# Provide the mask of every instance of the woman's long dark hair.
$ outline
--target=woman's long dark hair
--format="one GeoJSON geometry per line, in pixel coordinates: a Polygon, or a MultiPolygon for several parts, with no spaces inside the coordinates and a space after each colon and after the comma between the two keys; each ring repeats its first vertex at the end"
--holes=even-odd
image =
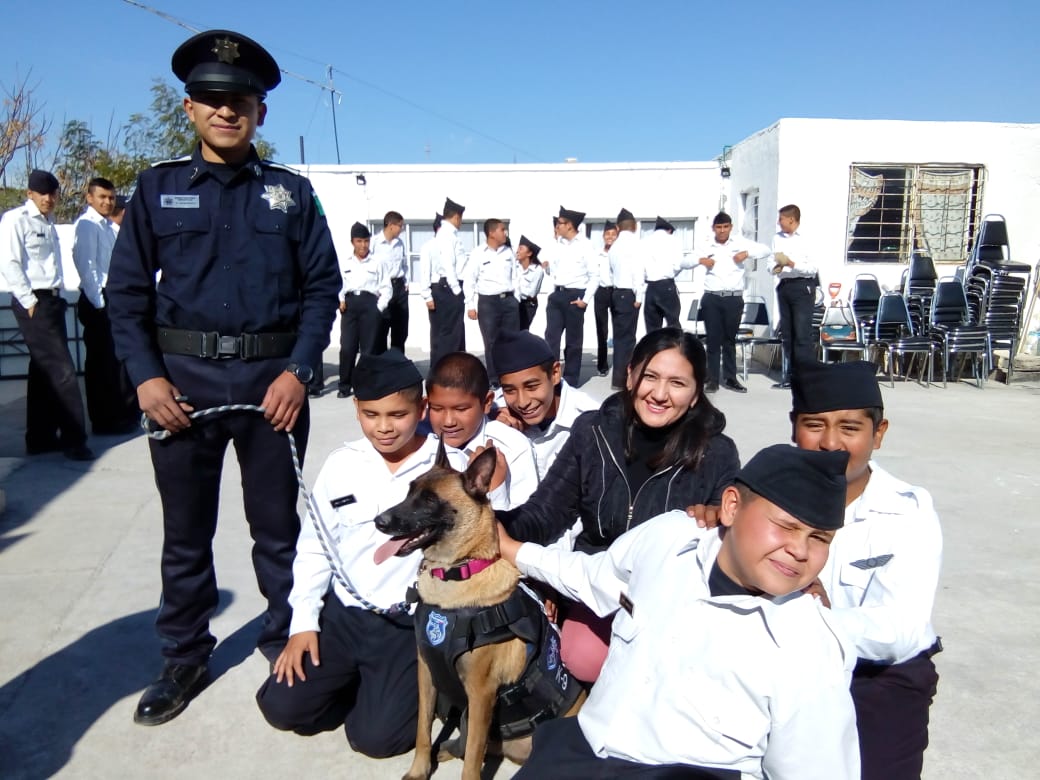
{"type": "MultiPolygon", "coordinates": [[[[635,347],[630,363],[634,378],[633,386],[637,392],[645,374],[646,368],[654,356],[665,350],[678,349],[692,366],[699,399],[677,423],[660,451],[649,464],[653,470],[672,463],[695,471],[703,460],[710,438],[724,430],[726,422],[724,414],[713,405],[704,393],[704,386],[707,380],[705,349],[695,335],[674,327],[666,327],[647,333],[635,347]]],[[[632,392],[626,388],[621,393],[623,427],[626,457],[632,458],[632,438],[635,427],[640,421],[635,411],[632,392]]]]}

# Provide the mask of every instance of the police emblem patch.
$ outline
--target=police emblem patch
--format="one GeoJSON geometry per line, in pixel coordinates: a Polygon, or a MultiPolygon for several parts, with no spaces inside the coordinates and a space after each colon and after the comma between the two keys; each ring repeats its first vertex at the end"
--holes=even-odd
{"type": "Polygon", "coordinates": [[[546,664],[548,671],[554,671],[559,664],[560,657],[558,640],[556,636],[552,635],[549,640],[547,650],[547,655],[546,664]]]}
{"type": "Polygon", "coordinates": [[[239,48],[239,44],[226,36],[222,39],[218,38],[214,40],[214,46],[210,51],[216,55],[219,62],[227,64],[234,64],[236,59],[240,58],[239,48]]]}
{"type": "Polygon", "coordinates": [[[265,192],[260,197],[268,202],[271,210],[280,210],[287,214],[290,207],[296,205],[292,197],[291,192],[280,184],[277,185],[264,185],[265,192]]]}
{"type": "Polygon", "coordinates": [[[446,640],[448,621],[447,617],[436,612],[431,611],[429,615],[425,631],[427,638],[432,646],[438,646],[446,640]]]}

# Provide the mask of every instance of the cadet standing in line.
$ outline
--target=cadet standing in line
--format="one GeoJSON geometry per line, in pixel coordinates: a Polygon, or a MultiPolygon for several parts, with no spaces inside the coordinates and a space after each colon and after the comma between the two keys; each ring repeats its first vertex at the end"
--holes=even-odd
{"type": "Polygon", "coordinates": [[[436,234],[436,263],[432,271],[432,295],[435,326],[431,330],[430,368],[434,367],[442,356],[452,352],[465,350],[464,307],[463,281],[465,272],[466,256],[457,231],[461,225],[465,207],[447,198],[443,210],[443,219],[440,230],[436,234]]]}
{"type": "Polygon", "coordinates": [[[519,266],[519,280],[517,290],[517,296],[519,300],[519,328],[525,331],[529,330],[538,309],[538,297],[544,277],[544,270],[539,259],[540,247],[522,235],[520,239],[516,253],[519,266]]]}
{"type": "Polygon", "coordinates": [[[371,233],[365,225],[355,221],[351,228],[352,255],[340,261],[342,288],[340,293],[341,333],[339,360],[338,398],[346,398],[353,394],[352,379],[357,355],[380,354],[378,348],[381,324],[392,294],[392,287],[386,265],[377,259],[369,250],[371,233]]]}
{"type": "Polygon", "coordinates": [[[435,312],[435,304],[432,293],[432,277],[433,269],[437,262],[437,235],[441,227],[443,219],[442,215],[437,213],[432,223],[433,237],[426,241],[420,248],[417,275],[417,285],[418,291],[426,306],[429,320],[430,347],[431,353],[436,335],[435,328],[436,319],[435,312]]]}
{"type": "Polygon", "coordinates": [[[497,388],[499,379],[493,356],[493,346],[499,334],[505,331],[516,331],[519,327],[519,313],[517,296],[518,270],[513,252],[509,245],[508,230],[502,220],[492,218],[485,221],[484,228],[486,243],[474,249],[469,258],[465,293],[469,303],[467,317],[478,320],[484,346],[484,360],[492,386],[497,388]]]}
{"type": "Polygon", "coordinates": [[[618,227],[612,222],[608,221],[604,224],[603,233],[603,246],[599,253],[599,262],[598,267],[599,283],[594,300],[594,314],[597,337],[597,370],[600,376],[606,376],[609,368],[608,357],[608,337],[609,319],[612,303],[613,284],[608,253],[612,245],[618,236],[618,227]]]}
{"type": "Polygon", "coordinates": [[[776,263],[774,271],[778,278],[776,291],[781,334],[785,364],[784,374],[780,381],[772,386],[776,389],[783,389],[791,387],[791,376],[800,362],[815,362],[816,355],[812,335],[812,313],[818,281],[817,268],[810,260],[803,235],[799,232],[800,208],[792,204],[779,209],[778,224],[780,229],[774,238],[772,247],[776,263]]]}
{"type": "Polygon", "coordinates": [[[598,266],[597,253],[589,240],[578,230],[586,214],[561,207],[557,219],[558,242],[555,246],[549,272],[553,276],[554,292],[549,295],[546,311],[547,324],[545,337],[558,360],[560,353],[561,336],[566,333],[564,353],[564,378],[573,386],[578,386],[580,380],[585,310],[594,299],[598,283],[598,266]]]}
{"type": "Polygon", "coordinates": [[[643,244],[636,234],[636,222],[632,213],[623,207],[617,217],[618,235],[611,247],[609,254],[610,272],[614,287],[611,304],[614,334],[612,384],[614,391],[625,388],[628,368],[635,347],[638,324],[638,312],[642,304],[645,291],[643,244]]]}
{"type": "Polygon", "coordinates": [[[371,242],[371,250],[373,255],[386,266],[392,287],[392,296],[383,317],[379,334],[376,340],[376,354],[386,351],[388,337],[390,347],[397,349],[403,353],[408,333],[409,315],[408,306],[408,259],[404,243],[400,236],[404,227],[404,218],[398,211],[388,211],[383,218],[383,229],[377,232],[371,242]]]}
{"type": "Polygon", "coordinates": [[[292,566],[300,524],[296,510],[299,488],[285,432],[293,432],[302,458],[306,449],[309,420],[306,387],[328,341],[340,286],[336,255],[325,216],[308,180],[290,169],[259,159],[251,140],[267,114],[266,93],[281,81],[277,63],[259,44],[233,31],[213,30],[189,38],[172,56],[172,70],[185,84],[184,107],[201,140],[191,156],[158,164],[140,174],[112,260],[107,291],[116,349],[137,389],[140,407],[154,423],[170,432],[169,439],[148,441],[163,509],[162,596],[156,623],[166,661],[161,676],[144,691],[133,718],[142,725],[157,725],[176,717],[206,682],[208,659],[216,643],[208,624],[219,603],[211,543],[216,529],[221,472],[228,443],[233,442],[239,462],[246,517],[254,543],[251,555],[259,587],[268,604],[257,645],[269,660],[277,658],[286,641],[291,613],[292,566]],[[191,421],[188,413],[229,404],[260,405],[265,413],[234,412],[191,421]]]}
{"type": "Polygon", "coordinates": [[[60,199],[60,186],[57,178],[48,171],[34,170],[29,174],[27,200],[23,205],[7,211],[0,220],[0,269],[11,291],[11,307],[29,354],[28,379],[26,393],[26,451],[29,456],[63,449],[66,458],[83,461],[93,460],[94,455],[86,445],[85,414],[75,370],[69,350],[65,315],[68,305],[61,293],[63,282],[58,236],[54,224],[53,211],[60,199]]]}
{"type": "Polygon", "coordinates": [[[674,226],[658,215],[653,233],[645,239],[645,257],[646,293],[643,313],[647,332],[661,328],[663,320],[668,327],[679,327],[680,303],[675,278],[682,267],[682,255],[681,248],[674,235],[674,226]]]}

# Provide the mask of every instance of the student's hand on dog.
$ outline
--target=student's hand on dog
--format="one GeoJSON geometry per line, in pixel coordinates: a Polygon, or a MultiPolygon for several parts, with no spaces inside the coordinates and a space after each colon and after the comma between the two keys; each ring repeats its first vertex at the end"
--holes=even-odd
{"type": "Polygon", "coordinates": [[[689,516],[695,519],[698,526],[702,528],[714,528],[718,526],[720,522],[720,507],[709,505],[699,504],[686,507],[686,511],[689,516]]]}
{"type": "MultiPolygon", "coordinates": [[[[508,465],[506,461],[504,453],[501,449],[496,449],[496,465],[488,491],[489,493],[495,490],[503,484],[508,474],[508,465]]],[[[470,457],[469,462],[470,464],[485,450],[494,446],[492,440],[487,440],[486,444],[482,446],[478,446],[470,457]]]]}
{"type": "Polygon", "coordinates": [[[803,589],[803,592],[812,596],[819,598],[822,603],[825,607],[830,608],[831,606],[828,595],[820,579],[818,578],[803,589]]]}
{"type": "Polygon", "coordinates": [[[497,525],[499,540],[499,549],[501,558],[514,565],[516,564],[516,555],[522,543],[512,538],[500,522],[497,525]]]}
{"type": "Polygon", "coordinates": [[[303,669],[303,655],[309,652],[313,666],[320,666],[317,631],[305,631],[291,636],[282,652],[275,661],[273,673],[275,674],[277,683],[281,683],[284,679],[288,687],[293,687],[295,679],[306,681],[303,669]]]}
{"type": "Polygon", "coordinates": [[[524,429],[522,421],[518,418],[513,416],[507,407],[498,409],[497,414],[493,419],[506,425],[514,429],[522,432],[524,429]]]}

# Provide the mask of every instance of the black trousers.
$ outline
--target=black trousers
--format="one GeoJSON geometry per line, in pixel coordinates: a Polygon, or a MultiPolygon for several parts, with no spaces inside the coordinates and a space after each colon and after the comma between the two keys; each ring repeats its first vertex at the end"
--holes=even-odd
{"type": "Polygon", "coordinates": [[[662,327],[662,320],[670,327],[679,327],[680,306],[679,295],[673,279],[648,281],[643,307],[644,321],[648,333],[662,327]]]}
{"type": "Polygon", "coordinates": [[[84,407],[74,366],[69,350],[65,314],[68,307],[67,301],[56,292],[48,290],[34,291],[38,299],[33,316],[12,296],[11,301],[12,309],[30,356],[26,397],[26,425],[25,442],[29,451],[80,446],[86,442],[84,407]]]}
{"type": "Polygon", "coordinates": [[[528,332],[538,309],[538,301],[537,297],[530,297],[519,302],[519,328],[528,332]]]}
{"type": "Polygon", "coordinates": [[[433,283],[431,291],[435,306],[431,317],[436,326],[431,328],[430,369],[436,365],[440,358],[449,353],[465,350],[464,312],[464,292],[457,295],[453,294],[449,285],[443,278],[433,283]]]}
{"type": "Polygon", "coordinates": [[[346,311],[341,313],[341,330],[339,364],[339,390],[351,392],[354,367],[359,354],[373,354],[376,349],[383,315],[378,308],[376,295],[366,292],[355,295],[348,293],[346,297],[346,311]]]}
{"type": "Polygon", "coordinates": [[[860,662],[854,671],[851,692],[856,711],[863,780],[919,780],[923,765],[923,755],[928,743],[929,708],[937,689],[938,676],[928,651],[899,665],[883,666],[860,662]]]}
{"type": "Polygon", "coordinates": [[[598,287],[594,297],[594,313],[597,338],[597,370],[602,373],[608,370],[608,319],[612,306],[613,287],[598,287]]]}
{"type": "Polygon", "coordinates": [[[350,745],[355,751],[377,758],[401,754],[414,749],[418,709],[416,640],[411,616],[395,621],[360,608],[344,606],[334,592],[329,591],[321,613],[318,640],[321,666],[314,666],[309,654],[304,655],[305,681],[296,681],[291,689],[285,682],[277,683],[273,675],[266,680],[257,693],[257,703],[266,720],[275,728],[310,735],[343,727],[350,745]]]}
{"type": "Polygon", "coordinates": [[[518,780],[542,780],[547,777],[556,780],[611,780],[615,778],[646,778],[656,780],[740,780],[739,771],[704,768],[680,764],[646,765],[612,757],[600,758],[593,752],[579,726],[577,716],[547,721],[537,727],[534,735],[532,752],[528,760],[514,776],[518,780]]]}
{"type": "Polygon", "coordinates": [[[478,322],[484,344],[484,361],[490,378],[492,382],[498,381],[498,372],[493,360],[492,351],[495,342],[502,331],[515,331],[519,329],[519,312],[516,297],[509,293],[498,295],[478,295],[478,322]]]}
{"type": "Polygon", "coordinates": [[[138,420],[140,413],[135,389],[132,385],[122,363],[116,358],[107,308],[97,309],[81,291],[77,304],[77,313],[83,328],[83,339],[86,350],[84,373],[87,407],[87,411],[95,433],[117,432],[138,420]]]}
{"type": "MultiPolygon", "coordinates": [[[[293,581],[292,568],[300,525],[296,509],[299,491],[286,434],[277,432],[259,413],[242,411],[215,415],[193,423],[192,428],[163,440],[149,440],[150,452],[163,510],[162,597],[156,622],[166,659],[181,663],[204,663],[216,644],[208,624],[219,603],[211,543],[216,529],[222,467],[229,442],[234,446],[240,469],[245,515],[253,542],[252,560],[260,592],[267,600],[267,610],[257,645],[271,661],[278,655],[287,635],[291,613],[288,598],[293,581]]],[[[198,411],[229,403],[260,404],[269,385],[285,368],[286,358],[253,361],[217,360],[165,355],[165,364],[171,381],[198,411]]],[[[305,402],[293,432],[301,459],[305,453],[309,430],[309,408],[305,402]]]]}
{"type": "Polygon", "coordinates": [[[548,296],[546,312],[547,323],[545,338],[552,352],[559,358],[560,352],[561,338],[566,332],[563,378],[572,386],[578,386],[580,378],[583,342],[585,308],[571,303],[582,299],[585,291],[577,288],[558,288],[548,296]]]}
{"type": "Polygon", "coordinates": [[[636,342],[639,309],[635,308],[635,295],[634,290],[614,287],[612,294],[612,312],[614,339],[613,354],[612,387],[625,387],[628,368],[636,342]]]}
{"type": "Polygon", "coordinates": [[[380,324],[380,332],[377,338],[375,349],[378,355],[386,351],[389,337],[389,346],[404,352],[408,331],[409,317],[407,284],[405,277],[392,278],[392,296],[380,324]]]}
{"type": "Polygon", "coordinates": [[[816,346],[813,342],[812,333],[812,313],[815,299],[816,285],[812,279],[803,278],[781,280],[777,288],[779,319],[784,356],[787,361],[789,373],[800,363],[816,360],[816,346]]]}
{"type": "Polygon", "coordinates": [[[743,296],[722,296],[706,291],[701,298],[700,309],[705,324],[707,361],[707,376],[709,381],[719,382],[720,376],[719,370],[721,353],[722,371],[721,378],[725,380],[736,379],[737,373],[735,351],[736,337],[743,313],[743,296]]]}

